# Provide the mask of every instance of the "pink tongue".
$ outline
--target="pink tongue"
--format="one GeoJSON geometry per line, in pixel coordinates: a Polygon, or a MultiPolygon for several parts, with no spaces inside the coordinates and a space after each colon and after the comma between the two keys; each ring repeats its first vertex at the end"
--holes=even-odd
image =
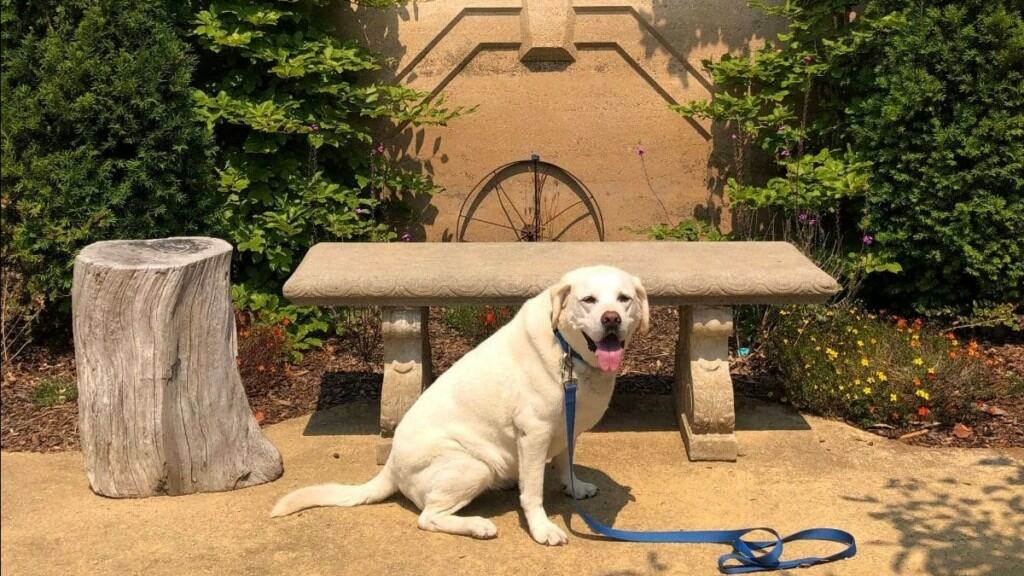
{"type": "Polygon", "coordinates": [[[602,371],[609,372],[616,372],[621,365],[624,355],[624,349],[620,347],[614,350],[610,350],[599,347],[595,352],[599,367],[602,371]]]}

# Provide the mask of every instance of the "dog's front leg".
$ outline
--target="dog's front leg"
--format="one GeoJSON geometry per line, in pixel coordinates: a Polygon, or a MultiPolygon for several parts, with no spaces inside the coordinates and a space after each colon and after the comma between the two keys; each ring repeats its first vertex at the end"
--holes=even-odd
{"type": "Polygon", "coordinates": [[[549,519],[543,506],[543,489],[546,458],[551,436],[550,431],[540,426],[524,431],[520,431],[517,441],[518,447],[520,500],[531,535],[538,543],[549,545],[565,545],[568,540],[565,532],[549,519]]]}
{"type": "Polygon", "coordinates": [[[561,482],[564,493],[578,500],[593,497],[598,491],[598,486],[581,480],[574,474],[574,470],[570,467],[569,463],[568,452],[566,451],[554,457],[552,462],[561,482]]]}

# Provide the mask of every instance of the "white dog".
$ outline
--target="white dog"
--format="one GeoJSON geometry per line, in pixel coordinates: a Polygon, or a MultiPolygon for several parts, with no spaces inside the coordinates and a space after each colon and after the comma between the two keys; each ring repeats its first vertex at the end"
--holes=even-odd
{"type": "Polygon", "coordinates": [[[636,331],[645,332],[649,324],[649,307],[645,289],[637,278],[610,266],[580,268],[565,275],[559,283],[524,304],[517,316],[439,377],[406,413],[395,431],[391,455],[379,474],[365,484],[354,486],[327,484],[302,488],[285,496],[272,508],[273,517],[316,506],[353,506],[382,501],[399,490],[421,510],[418,523],[420,529],[485,538],[496,537],[497,527],[483,517],[463,517],[454,514],[487,489],[519,484],[521,504],[533,539],[545,545],[566,544],[567,534],[549,519],[543,507],[543,481],[546,463],[552,460],[567,494],[578,499],[594,496],[598,487],[575,478],[568,464],[563,402],[564,353],[555,333],[556,329],[583,360],[573,360],[578,383],[575,435],[594,427],[606,411],[627,343],[636,331]]]}

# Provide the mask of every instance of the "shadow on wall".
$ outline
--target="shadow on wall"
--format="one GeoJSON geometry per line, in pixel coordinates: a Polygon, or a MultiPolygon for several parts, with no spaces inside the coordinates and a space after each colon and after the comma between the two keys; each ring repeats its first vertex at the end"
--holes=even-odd
{"type": "Polygon", "coordinates": [[[934,576],[957,576],[965,574],[988,576],[1006,576],[1020,573],[1024,563],[1024,466],[1004,457],[982,459],[977,464],[992,468],[992,476],[1004,482],[981,487],[985,501],[957,494],[958,480],[952,476],[937,482],[891,479],[885,489],[897,492],[900,497],[899,503],[882,505],[873,497],[846,499],[877,505],[881,508],[868,514],[873,518],[885,521],[899,532],[899,550],[892,561],[891,572],[897,574],[907,573],[908,558],[924,554],[924,573],[934,576]]]}
{"type": "MultiPolygon", "coordinates": [[[[782,28],[782,22],[748,6],[746,0],[723,0],[712,2],[669,0],[652,0],[648,2],[631,2],[616,6],[576,6],[577,15],[607,14],[616,18],[627,13],[636,14],[645,33],[640,55],[631,47],[621,47],[613,42],[593,42],[580,48],[624,51],[626,58],[644,58],[649,66],[663,66],[664,70],[647,70],[665,78],[674,78],[682,88],[696,83],[715,91],[698,61],[707,55],[717,56],[720,49],[735,54],[748,54],[751,41],[774,37],[782,28]],[[673,56],[657,65],[655,56],[665,50],[673,56]]],[[[400,41],[399,28],[403,22],[420,20],[421,3],[415,0],[389,9],[372,9],[348,3],[339,3],[336,18],[339,23],[357,23],[343,27],[353,32],[362,43],[387,56],[384,69],[375,75],[381,80],[393,82],[398,79],[398,63],[407,60],[410,48],[400,41]]],[[[713,125],[711,131],[713,149],[707,161],[705,174],[706,196],[693,210],[692,217],[720,228],[724,214],[723,190],[725,182],[731,175],[732,146],[729,133],[721,126],[713,125]]],[[[436,166],[448,162],[439,136],[428,143],[425,129],[412,126],[389,126],[380,133],[388,133],[388,152],[405,170],[434,175],[436,166]]],[[[428,196],[411,200],[415,224],[409,232],[415,240],[425,239],[425,227],[435,223],[439,213],[428,196]]],[[[476,19],[489,11],[507,16],[517,8],[504,3],[501,9],[477,2],[468,2],[476,19]]],[[[528,69],[548,73],[564,68],[566,64],[533,63],[528,69]]],[[[478,38],[481,44],[495,44],[487,49],[519,49],[517,44],[490,42],[490,38],[478,38]]],[[[652,195],[670,195],[670,190],[656,190],[658,182],[650,182],[652,195]]],[[[415,76],[415,70],[404,70],[403,82],[415,76]]],[[[669,103],[674,102],[668,92],[655,87],[669,103]]],[[[443,36],[452,30],[451,24],[437,33],[443,36]]],[[[454,17],[455,29],[460,26],[461,14],[454,17]]],[[[437,44],[428,44],[423,50],[429,52],[437,44]]],[[[411,61],[416,62],[424,54],[417,54],[411,61]]],[[[614,222],[608,222],[610,228],[617,228],[614,222]]],[[[457,67],[467,64],[452,62],[457,67]]]]}
{"type": "MultiPolygon", "coordinates": [[[[650,23],[656,31],[645,44],[646,56],[650,57],[666,39],[670,39],[677,57],[687,63],[691,61],[695,52],[702,52],[715,46],[724,46],[730,54],[750,56],[750,43],[758,39],[772,39],[784,30],[784,22],[749,6],[747,0],[731,0],[715,2],[681,2],[677,0],[652,0],[649,9],[639,8],[640,15],[650,23]]],[[[703,202],[695,207],[692,214],[693,218],[721,230],[725,203],[724,188],[729,178],[737,176],[733,171],[735,153],[731,132],[720,122],[713,122],[711,128],[712,149],[708,157],[705,174],[706,194],[703,202]]],[[[687,68],[670,71],[680,78],[684,85],[689,85],[687,74],[693,74],[714,95],[718,92],[699,63],[693,63],[698,69],[687,68]]],[[[737,228],[740,224],[733,213],[729,229],[737,228]]]]}

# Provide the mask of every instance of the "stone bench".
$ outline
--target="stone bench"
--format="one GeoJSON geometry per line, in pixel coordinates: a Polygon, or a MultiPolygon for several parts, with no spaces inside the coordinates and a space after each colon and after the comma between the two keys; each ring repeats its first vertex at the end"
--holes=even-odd
{"type": "Polygon", "coordinates": [[[381,442],[377,454],[378,464],[385,461],[390,449],[390,439],[402,415],[414,403],[431,378],[427,307],[463,304],[518,304],[540,293],[569,270],[588,265],[611,264],[638,276],[646,286],[651,304],[678,306],[680,320],[673,391],[680,430],[691,460],[736,460],[737,450],[733,393],[728,361],[728,340],[733,330],[731,306],[743,304],[794,304],[823,302],[839,290],[838,284],[791,245],[783,242],[570,242],[558,243],[322,243],[312,247],[284,287],[284,295],[295,304],[334,306],[382,306],[382,332],[384,343],[384,376],[381,401],[381,442]]]}

